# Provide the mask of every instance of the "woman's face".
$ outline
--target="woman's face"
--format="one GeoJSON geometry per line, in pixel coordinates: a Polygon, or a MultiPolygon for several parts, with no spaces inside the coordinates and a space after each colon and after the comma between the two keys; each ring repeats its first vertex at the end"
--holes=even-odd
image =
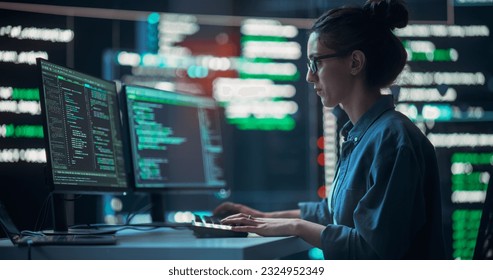
{"type": "MultiPolygon", "coordinates": [[[[334,107],[339,104],[344,102],[349,96],[348,89],[351,88],[350,83],[350,69],[351,63],[348,59],[349,55],[329,58],[316,60],[317,70],[314,74],[309,68],[306,77],[307,82],[312,83],[317,94],[321,98],[322,104],[326,107],[334,107]]],[[[336,51],[328,48],[321,44],[318,39],[319,37],[318,33],[312,33],[309,38],[307,45],[307,55],[309,60],[312,60],[317,57],[336,53],[336,51]]]]}

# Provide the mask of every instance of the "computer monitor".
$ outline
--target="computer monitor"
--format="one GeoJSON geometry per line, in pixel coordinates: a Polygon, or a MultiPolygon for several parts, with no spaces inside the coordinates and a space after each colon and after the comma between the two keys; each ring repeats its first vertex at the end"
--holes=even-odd
{"type": "Polygon", "coordinates": [[[120,114],[115,83],[97,78],[38,58],[37,63],[41,78],[40,89],[40,100],[46,146],[47,160],[47,168],[46,177],[54,195],[54,223],[55,231],[67,231],[67,225],[63,195],[68,194],[93,194],[112,193],[121,194],[130,190],[125,166],[120,114]]]}
{"type": "MultiPolygon", "coordinates": [[[[124,85],[124,103],[124,127],[128,128],[128,132],[133,172],[133,187],[136,192],[148,192],[156,194],[175,192],[185,193],[189,194],[193,192],[216,192],[227,189],[223,163],[223,149],[218,106],[214,99],[201,96],[197,96],[133,85],[124,85]]],[[[164,215],[158,200],[154,199],[152,208],[161,214],[154,212],[153,220],[163,221],[163,217],[157,219],[156,215],[164,215]]]]}

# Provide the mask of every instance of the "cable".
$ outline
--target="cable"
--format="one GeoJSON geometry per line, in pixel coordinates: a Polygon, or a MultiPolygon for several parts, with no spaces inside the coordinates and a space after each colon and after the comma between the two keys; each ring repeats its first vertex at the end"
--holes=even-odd
{"type": "Polygon", "coordinates": [[[37,231],[41,230],[44,225],[46,218],[48,214],[49,207],[48,206],[52,198],[52,193],[49,193],[47,197],[46,197],[38,214],[35,225],[34,230],[37,231]],[[40,221],[42,215],[42,219],[40,223],[40,221]]]}
{"type": "MultiPolygon", "coordinates": [[[[35,231],[39,231],[43,229],[50,210],[49,204],[52,202],[53,198],[53,192],[50,192],[45,199],[43,203],[37,218],[36,221],[34,229],[35,231]],[[41,223],[40,221],[41,218],[41,223]]],[[[69,199],[63,198],[64,201],[69,202],[74,202],[82,197],[82,195],[78,194],[80,195],[76,195],[73,199],[69,199]]]]}
{"type": "Polygon", "coordinates": [[[33,242],[31,239],[28,239],[27,242],[28,251],[28,255],[27,260],[32,260],[32,256],[31,252],[32,254],[31,250],[33,242]]]}
{"type": "Polygon", "coordinates": [[[125,224],[128,225],[129,225],[132,219],[138,214],[146,211],[152,208],[152,204],[148,204],[138,210],[132,213],[127,216],[127,220],[125,224]]]}
{"type": "MultiPolygon", "coordinates": [[[[139,210],[135,210],[140,202],[146,197],[144,196],[139,196],[139,198],[135,201],[134,202],[130,208],[129,214],[127,216],[127,220],[125,224],[127,224],[128,225],[133,218],[139,213],[141,213],[142,210],[143,212],[142,208],[139,210]]],[[[145,205],[144,207],[146,207],[145,205]]]]}
{"type": "Polygon", "coordinates": [[[21,236],[45,236],[45,234],[39,231],[34,231],[24,230],[20,232],[21,234],[21,236]]]}

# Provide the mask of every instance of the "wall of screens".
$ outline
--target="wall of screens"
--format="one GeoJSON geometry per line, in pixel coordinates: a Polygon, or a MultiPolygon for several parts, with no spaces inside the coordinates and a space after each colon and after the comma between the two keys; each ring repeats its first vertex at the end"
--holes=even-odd
{"type": "Polygon", "coordinates": [[[491,174],[490,168],[493,161],[492,130],[493,112],[493,68],[489,62],[493,57],[491,32],[493,25],[488,18],[492,10],[484,7],[459,7],[455,8],[454,23],[450,25],[413,25],[399,33],[410,56],[407,70],[402,74],[397,87],[390,90],[398,99],[398,107],[421,127],[436,148],[440,167],[444,210],[444,229],[447,245],[451,249],[451,258],[471,259],[473,255],[482,206],[491,174]]]}

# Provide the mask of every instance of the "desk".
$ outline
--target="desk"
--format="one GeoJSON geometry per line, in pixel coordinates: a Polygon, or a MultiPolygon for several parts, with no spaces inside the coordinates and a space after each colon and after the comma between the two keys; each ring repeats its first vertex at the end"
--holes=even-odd
{"type": "MultiPolygon", "coordinates": [[[[259,237],[235,238],[218,238],[200,239],[195,237],[190,229],[176,229],[163,228],[145,232],[132,230],[124,230],[117,233],[118,245],[88,246],[52,246],[32,247],[32,259],[88,259],[105,260],[162,259],[185,260],[193,259],[198,260],[207,259],[211,260],[272,259],[280,258],[308,250],[311,246],[298,237],[259,237]]],[[[16,247],[7,239],[0,239],[0,259],[27,259],[28,251],[26,247],[16,247]]]]}

